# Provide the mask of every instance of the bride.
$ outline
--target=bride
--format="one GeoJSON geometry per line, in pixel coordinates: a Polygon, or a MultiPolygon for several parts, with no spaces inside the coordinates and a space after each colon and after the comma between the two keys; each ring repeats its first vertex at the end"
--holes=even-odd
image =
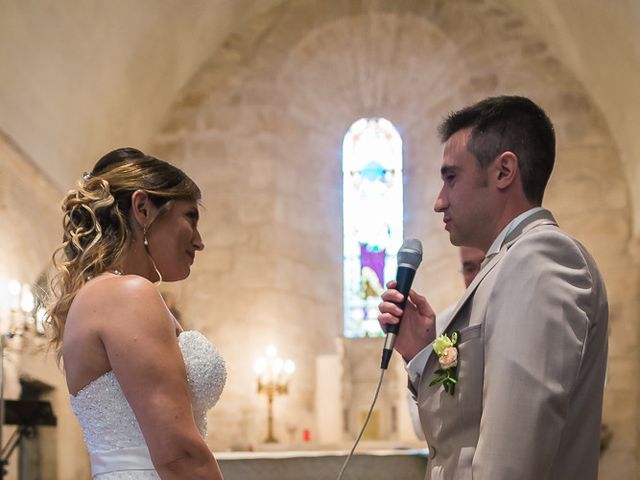
{"type": "Polygon", "coordinates": [[[218,465],[206,442],[206,412],[219,399],[226,377],[224,362],[213,345],[197,332],[183,330],[163,301],[153,282],[182,280],[188,276],[196,253],[205,248],[198,230],[200,190],[192,180],[178,168],[131,148],[122,148],[109,153],[97,162],[92,172],[84,175],[77,189],[69,192],[63,201],[64,221],[63,243],[54,257],[58,271],[52,282],[54,299],[49,309],[52,343],[63,362],[72,408],[81,425],[91,461],[93,477],[101,480],[124,479],[223,479],[218,465]]]}

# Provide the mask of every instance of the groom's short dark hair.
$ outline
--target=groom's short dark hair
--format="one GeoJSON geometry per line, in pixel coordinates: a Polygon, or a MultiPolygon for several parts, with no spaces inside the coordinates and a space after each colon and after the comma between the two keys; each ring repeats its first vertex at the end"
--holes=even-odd
{"type": "Polygon", "coordinates": [[[555,155],[555,135],[553,125],[544,111],[530,99],[519,96],[500,96],[487,98],[477,103],[452,113],[438,126],[439,139],[444,142],[461,129],[471,128],[471,135],[467,145],[467,150],[475,156],[481,168],[485,168],[501,153],[509,151],[517,156],[524,192],[528,200],[536,204],[541,204],[546,186],[554,165],[555,155]]]}

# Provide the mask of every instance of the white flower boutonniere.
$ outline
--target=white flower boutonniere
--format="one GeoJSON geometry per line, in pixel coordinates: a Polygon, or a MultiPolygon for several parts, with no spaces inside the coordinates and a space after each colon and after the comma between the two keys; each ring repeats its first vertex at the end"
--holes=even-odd
{"type": "Polygon", "coordinates": [[[432,344],[434,351],[437,356],[441,368],[435,371],[435,377],[428,386],[442,384],[447,393],[454,394],[457,381],[458,349],[457,345],[458,341],[458,332],[453,332],[450,337],[446,334],[441,335],[434,340],[432,344]]]}

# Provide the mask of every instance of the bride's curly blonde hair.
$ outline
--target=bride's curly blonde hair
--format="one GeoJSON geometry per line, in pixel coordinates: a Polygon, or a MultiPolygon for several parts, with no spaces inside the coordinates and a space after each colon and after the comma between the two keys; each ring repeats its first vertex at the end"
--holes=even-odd
{"type": "Polygon", "coordinates": [[[48,307],[48,324],[50,341],[60,360],[64,328],[68,312],[77,292],[89,279],[102,273],[116,268],[132,243],[133,233],[129,220],[132,194],[138,190],[144,190],[156,207],[170,206],[169,201],[175,199],[200,201],[201,193],[197,185],[179,168],[132,148],[121,148],[108,153],[97,162],[91,173],[85,174],[78,184],[78,188],[68,192],[62,201],[63,221],[63,241],[53,254],[53,262],[57,270],[50,283],[52,297],[48,307]]]}

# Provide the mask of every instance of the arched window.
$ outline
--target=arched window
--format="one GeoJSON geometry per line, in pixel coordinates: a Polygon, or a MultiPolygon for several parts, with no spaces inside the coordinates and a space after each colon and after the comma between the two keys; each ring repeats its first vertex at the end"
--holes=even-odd
{"type": "Polygon", "coordinates": [[[346,133],[343,143],[343,219],[344,285],[344,336],[349,337],[381,336],[382,332],[377,321],[377,308],[385,283],[394,278],[397,266],[397,252],[402,243],[403,231],[402,139],[391,122],[383,118],[364,118],[355,122],[346,133]]]}

